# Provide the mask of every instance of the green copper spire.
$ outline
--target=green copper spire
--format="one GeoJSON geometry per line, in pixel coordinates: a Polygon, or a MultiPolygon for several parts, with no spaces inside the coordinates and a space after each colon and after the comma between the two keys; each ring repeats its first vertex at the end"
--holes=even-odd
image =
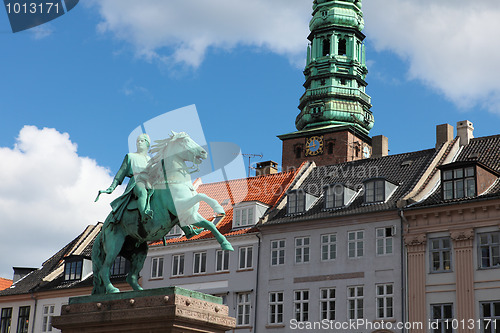
{"type": "Polygon", "coordinates": [[[300,99],[300,113],[296,119],[296,126],[299,131],[319,127],[342,127],[349,126],[367,135],[373,126],[374,120],[371,110],[371,99],[365,92],[366,84],[365,79],[368,72],[365,62],[365,48],[363,41],[365,37],[362,32],[364,25],[363,14],[361,10],[361,0],[314,0],[313,9],[313,17],[310,23],[310,30],[307,62],[304,72],[306,80],[304,84],[306,91],[300,99]]]}

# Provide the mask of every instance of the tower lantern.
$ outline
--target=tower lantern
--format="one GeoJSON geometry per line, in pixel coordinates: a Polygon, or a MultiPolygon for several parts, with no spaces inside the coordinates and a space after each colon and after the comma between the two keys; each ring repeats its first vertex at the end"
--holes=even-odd
{"type": "Polygon", "coordinates": [[[305,92],[300,99],[299,110],[295,123],[297,132],[278,136],[283,142],[283,167],[298,166],[305,160],[313,160],[319,165],[331,164],[369,157],[371,150],[371,140],[368,135],[375,122],[371,110],[371,98],[365,92],[367,84],[365,80],[368,71],[366,65],[363,28],[364,24],[361,0],[314,0],[312,18],[309,25],[311,33],[308,37],[307,60],[304,72],[305,78],[305,92]]]}

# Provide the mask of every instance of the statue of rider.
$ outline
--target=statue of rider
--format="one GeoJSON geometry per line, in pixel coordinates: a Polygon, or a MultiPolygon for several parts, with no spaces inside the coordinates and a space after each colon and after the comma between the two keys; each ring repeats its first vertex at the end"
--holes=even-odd
{"type": "Polygon", "coordinates": [[[127,186],[123,194],[111,203],[113,214],[113,223],[120,221],[124,211],[135,194],[137,200],[138,208],[143,224],[153,217],[153,211],[149,208],[148,192],[146,188],[146,181],[139,175],[144,170],[148,164],[150,157],[148,154],[150,147],[150,137],[146,134],[140,134],[136,140],[137,152],[133,153],[128,153],[125,157],[121,166],[108,189],[98,192],[110,194],[114,191],[117,186],[121,184],[126,177],[130,178],[127,186]]]}

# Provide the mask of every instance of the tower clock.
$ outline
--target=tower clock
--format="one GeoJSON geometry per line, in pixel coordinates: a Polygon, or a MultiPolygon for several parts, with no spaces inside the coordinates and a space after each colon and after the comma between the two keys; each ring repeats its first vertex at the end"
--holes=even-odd
{"type": "Polygon", "coordinates": [[[314,156],[319,155],[323,153],[323,136],[313,136],[306,139],[305,156],[314,156]]]}

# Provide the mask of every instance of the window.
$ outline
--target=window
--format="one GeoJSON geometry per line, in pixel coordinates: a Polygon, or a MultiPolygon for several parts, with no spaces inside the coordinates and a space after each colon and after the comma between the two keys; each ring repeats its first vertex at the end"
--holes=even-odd
{"type": "Polygon", "coordinates": [[[464,168],[459,168],[451,170],[442,170],[442,178],[443,198],[444,200],[461,198],[468,197],[472,197],[476,195],[475,171],[474,167],[468,167],[464,168]]]}
{"type": "Polygon", "coordinates": [[[248,269],[252,268],[252,248],[251,246],[249,247],[240,247],[239,252],[239,269],[248,269]]]}
{"type": "Polygon", "coordinates": [[[295,239],[295,263],[305,263],[309,262],[310,257],[309,254],[310,250],[309,246],[310,242],[310,238],[308,237],[301,237],[295,239]]]}
{"type": "Polygon", "coordinates": [[[163,266],[164,258],[162,257],[154,257],[152,258],[151,269],[151,278],[155,279],[158,278],[162,278],[163,276],[163,266]]]}
{"type": "Polygon", "coordinates": [[[196,274],[201,274],[206,272],[206,252],[197,252],[199,253],[194,253],[193,273],[196,274]]]}
{"type": "Polygon", "coordinates": [[[365,203],[370,203],[381,202],[385,201],[385,181],[381,179],[379,179],[375,180],[369,181],[365,183],[365,203]]]}
{"type": "Polygon", "coordinates": [[[271,266],[283,265],[285,262],[285,240],[276,240],[271,242],[271,266]]]}
{"type": "Polygon", "coordinates": [[[383,228],[377,228],[376,231],[376,254],[379,255],[388,255],[393,253],[393,227],[387,227],[383,228]]]}
{"type": "Polygon", "coordinates": [[[376,285],[376,303],[377,319],[385,319],[393,317],[393,285],[391,284],[376,285]]]}
{"type": "Polygon", "coordinates": [[[282,324],[283,322],[283,305],[284,303],[283,292],[271,292],[269,295],[269,324],[282,324]]]}
{"type": "Polygon", "coordinates": [[[500,267],[500,232],[494,232],[481,234],[479,236],[480,257],[481,255],[480,266],[481,268],[485,268],[500,267]]]}
{"type": "Polygon", "coordinates": [[[81,279],[82,272],[82,268],[83,260],[80,260],[76,261],[67,261],[65,265],[65,279],[66,281],[79,280],[81,279]]]}
{"type": "Polygon", "coordinates": [[[1,312],[0,327],[0,333],[10,333],[12,314],[12,308],[2,308],[1,312]]]}
{"type": "Polygon", "coordinates": [[[432,331],[435,333],[444,333],[453,332],[451,322],[453,318],[453,308],[452,304],[434,304],[436,305],[431,305],[431,309],[432,319],[436,324],[437,321],[437,327],[432,331]]]}
{"type": "Polygon", "coordinates": [[[288,201],[288,214],[294,214],[301,213],[305,211],[305,192],[298,190],[296,191],[289,192],[287,197],[288,201]]]}
{"type": "Polygon", "coordinates": [[[295,315],[295,319],[300,322],[304,321],[308,321],[309,305],[309,291],[307,290],[303,290],[299,291],[295,291],[294,294],[294,303],[295,315]]]}
{"type": "Polygon", "coordinates": [[[28,333],[29,324],[30,308],[29,306],[23,306],[19,308],[19,312],[17,325],[17,329],[16,333],[28,333]]]}
{"type": "Polygon", "coordinates": [[[229,251],[217,250],[216,255],[216,272],[228,271],[229,269],[229,251]]]}
{"type": "Polygon", "coordinates": [[[363,242],[364,235],[364,231],[351,231],[353,232],[348,232],[348,257],[351,258],[358,258],[363,256],[364,254],[364,240],[363,242]]]}
{"type": "Polygon", "coordinates": [[[123,275],[129,272],[129,265],[127,261],[124,257],[120,256],[117,256],[111,268],[110,272],[112,276],[123,275]]]}
{"type": "Polygon", "coordinates": [[[237,294],[237,325],[240,326],[246,326],[250,325],[251,297],[250,293],[241,293],[237,294]]]}
{"type": "Polygon", "coordinates": [[[334,143],[330,142],[329,144],[328,142],[327,149],[328,154],[331,154],[329,155],[333,154],[334,150],[334,143]]]}
{"type": "Polygon", "coordinates": [[[346,39],[342,38],[341,38],[338,43],[338,55],[340,55],[345,56],[347,52],[347,44],[346,39]]]}
{"type": "Polygon", "coordinates": [[[325,38],[323,41],[323,51],[322,55],[325,56],[329,56],[330,54],[330,43],[329,39],[325,38]]]}
{"type": "Polygon", "coordinates": [[[500,328],[500,301],[493,301],[491,302],[481,302],[480,304],[481,318],[482,324],[481,326],[483,330],[482,332],[489,333],[497,332],[498,328],[500,328]]]}
{"type": "Polygon", "coordinates": [[[301,158],[302,154],[302,147],[300,146],[298,146],[294,148],[295,153],[295,157],[298,159],[299,158],[301,158]]]}
{"type": "Polygon", "coordinates": [[[328,209],[343,207],[344,205],[344,186],[340,184],[335,184],[337,185],[328,186],[326,187],[325,196],[325,208],[328,209]]]}
{"type": "Polygon", "coordinates": [[[430,242],[431,269],[431,272],[442,272],[451,271],[451,241],[449,237],[441,238],[431,239],[430,242]]]}
{"type": "Polygon", "coordinates": [[[166,236],[170,238],[170,237],[175,238],[173,237],[178,237],[184,234],[182,230],[178,224],[177,224],[173,226],[167,234],[166,236]]]}
{"type": "Polygon", "coordinates": [[[364,315],[363,294],[363,286],[354,286],[352,287],[348,287],[348,319],[352,320],[357,319],[362,319],[364,315]]]}
{"type": "Polygon", "coordinates": [[[336,299],[335,288],[326,288],[324,289],[320,289],[320,320],[335,320],[335,305],[336,299]]]}
{"type": "Polygon", "coordinates": [[[43,307],[43,317],[42,328],[42,332],[51,332],[52,330],[52,318],[54,314],[55,305],[46,305],[44,306],[43,307]]]}
{"type": "Polygon", "coordinates": [[[336,234],[327,234],[321,236],[321,260],[324,261],[332,260],[336,259],[336,234]]]}
{"type": "Polygon", "coordinates": [[[254,207],[248,207],[250,208],[239,209],[235,209],[234,227],[241,227],[254,225],[256,222],[254,216],[254,207]]]}
{"type": "Polygon", "coordinates": [[[184,275],[184,254],[178,254],[172,256],[172,276],[180,276],[184,275]]]}

